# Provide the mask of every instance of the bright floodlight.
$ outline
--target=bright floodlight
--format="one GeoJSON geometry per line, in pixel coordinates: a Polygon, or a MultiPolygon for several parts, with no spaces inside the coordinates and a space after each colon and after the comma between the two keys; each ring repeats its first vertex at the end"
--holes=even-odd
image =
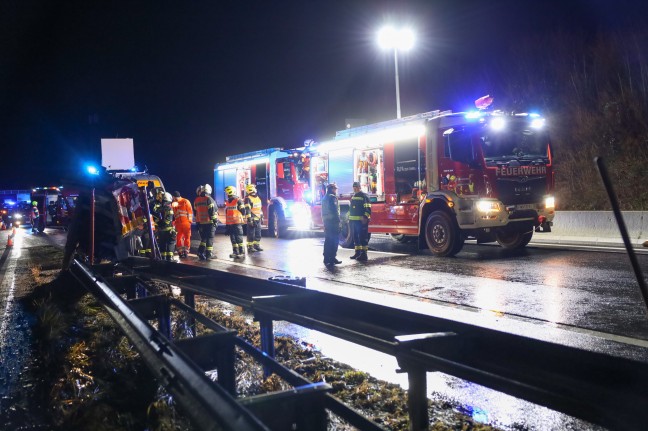
{"type": "Polygon", "coordinates": [[[378,44],[383,49],[394,49],[402,51],[406,51],[410,49],[414,46],[415,39],[414,32],[409,28],[405,28],[397,30],[390,26],[387,26],[378,31],[378,44]]]}
{"type": "Polygon", "coordinates": [[[92,175],[97,175],[99,171],[98,170],[95,166],[89,165],[86,168],[87,172],[92,175]]]}

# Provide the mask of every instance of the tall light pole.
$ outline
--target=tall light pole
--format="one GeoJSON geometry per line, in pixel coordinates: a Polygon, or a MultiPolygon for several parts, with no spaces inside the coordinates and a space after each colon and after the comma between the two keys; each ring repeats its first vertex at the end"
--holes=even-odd
{"type": "Polygon", "coordinates": [[[398,51],[407,51],[413,47],[415,39],[413,31],[408,28],[403,28],[399,30],[394,29],[392,26],[386,26],[378,31],[378,43],[381,48],[386,50],[388,49],[393,50],[394,54],[395,74],[396,99],[397,109],[397,118],[401,118],[400,99],[398,64],[398,51]]]}

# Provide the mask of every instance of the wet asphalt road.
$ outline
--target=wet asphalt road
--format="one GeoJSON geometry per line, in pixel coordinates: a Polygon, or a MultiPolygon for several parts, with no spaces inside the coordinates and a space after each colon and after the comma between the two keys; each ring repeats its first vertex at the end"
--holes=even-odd
{"type": "MultiPolygon", "coordinates": [[[[648,313],[627,257],[624,253],[531,247],[511,253],[497,246],[468,244],[455,258],[435,258],[426,251],[418,252],[414,244],[399,244],[387,236],[373,236],[370,245],[369,262],[361,263],[348,259],[353,250],[340,249],[337,256],[344,263],[328,270],[322,263],[323,238],[317,234],[294,234],[292,239],[262,239],[263,251],[236,260],[228,257],[231,249],[228,236],[218,234],[215,239],[216,259],[200,263],[194,254],[184,263],[211,267],[262,278],[278,275],[306,276],[308,287],[433,314],[544,339],[630,357],[648,362],[648,313]]],[[[456,400],[477,419],[507,428],[522,426],[532,429],[599,429],[563,415],[449,376],[429,372],[428,385],[434,397],[456,400]]],[[[290,332],[319,347],[327,354],[352,366],[365,369],[378,377],[402,383],[403,376],[395,376],[396,363],[389,358],[369,354],[312,331],[280,327],[276,330],[290,332]]],[[[50,243],[64,244],[65,232],[47,229],[45,234],[32,236],[27,230],[22,230],[26,246],[50,243]]],[[[648,255],[644,253],[637,256],[644,273],[648,270],[648,255]]],[[[191,249],[197,248],[195,237],[191,249]]]]}

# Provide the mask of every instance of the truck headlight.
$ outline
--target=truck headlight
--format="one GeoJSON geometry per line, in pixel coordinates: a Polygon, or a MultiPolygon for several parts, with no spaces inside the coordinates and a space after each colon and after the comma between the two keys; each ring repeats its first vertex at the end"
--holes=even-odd
{"type": "Polygon", "coordinates": [[[14,217],[16,219],[22,219],[23,215],[22,217],[22,214],[15,214],[14,217]]]}
{"type": "Polygon", "coordinates": [[[545,208],[548,209],[554,209],[555,207],[555,198],[552,196],[548,196],[550,197],[545,198],[545,208]]]}
{"type": "Polygon", "coordinates": [[[476,207],[479,212],[485,213],[492,212],[496,212],[500,210],[500,209],[499,205],[497,201],[481,200],[476,202],[476,207]]]}

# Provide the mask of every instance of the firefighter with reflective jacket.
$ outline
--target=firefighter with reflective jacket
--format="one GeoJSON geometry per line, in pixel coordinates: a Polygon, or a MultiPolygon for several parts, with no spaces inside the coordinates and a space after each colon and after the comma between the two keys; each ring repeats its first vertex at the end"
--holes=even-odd
{"type": "Polygon", "coordinates": [[[30,215],[30,219],[32,227],[31,233],[32,231],[32,233],[37,231],[39,222],[40,220],[40,216],[38,208],[38,204],[37,201],[32,201],[32,207],[30,215]]]}
{"type": "Polygon", "coordinates": [[[198,256],[200,260],[206,260],[213,257],[213,239],[216,228],[218,224],[218,211],[215,200],[211,197],[212,189],[208,183],[203,186],[199,186],[196,191],[198,196],[194,201],[194,209],[195,217],[201,240],[198,250],[198,256]]]}
{"type": "Polygon", "coordinates": [[[227,232],[229,235],[233,250],[233,254],[229,254],[231,258],[245,257],[243,234],[243,230],[242,228],[244,221],[247,217],[247,212],[244,202],[236,194],[236,190],[232,185],[225,188],[227,199],[225,206],[226,208],[226,224],[227,232]]]}
{"type": "Polygon", "coordinates": [[[172,261],[175,248],[176,236],[176,232],[173,225],[174,219],[172,204],[172,198],[171,194],[162,190],[158,190],[156,196],[156,201],[154,205],[152,216],[155,223],[156,231],[156,236],[162,259],[166,261],[172,261]]]}
{"type": "Polygon", "coordinates": [[[174,226],[177,232],[176,249],[180,258],[187,258],[190,250],[191,230],[191,226],[193,219],[193,212],[191,203],[188,199],[181,197],[180,192],[176,191],[173,194],[173,202],[172,206],[174,211],[174,226]]]}
{"type": "Polygon", "coordinates": [[[246,197],[244,201],[247,217],[247,248],[248,252],[262,251],[263,250],[260,245],[261,237],[261,226],[263,218],[262,205],[262,199],[258,196],[256,188],[254,184],[248,184],[246,187],[246,197]]]}
{"type": "Polygon", "coordinates": [[[359,182],[354,182],[353,185],[354,194],[351,200],[349,214],[349,227],[352,230],[355,254],[349,258],[364,262],[368,259],[367,255],[369,238],[368,227],[371,216],[371,203],[368,195],[362,191],[359,182]]]}

